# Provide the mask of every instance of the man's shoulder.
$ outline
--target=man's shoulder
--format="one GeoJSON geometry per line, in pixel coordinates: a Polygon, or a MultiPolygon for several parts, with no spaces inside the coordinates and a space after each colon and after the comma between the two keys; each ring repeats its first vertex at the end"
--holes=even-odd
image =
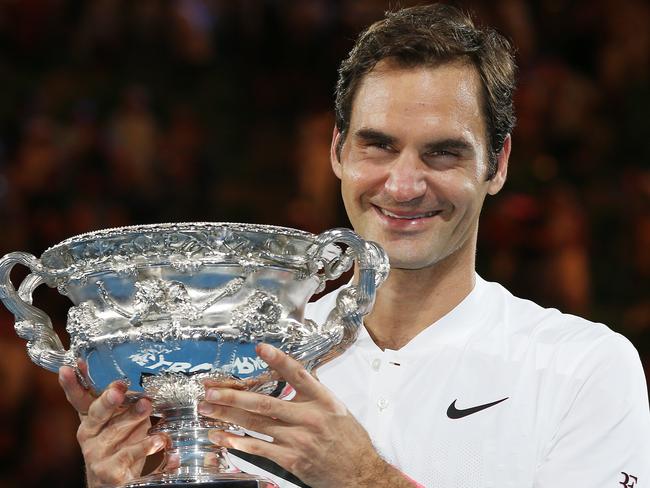
{"type": "Polygon", "coordinates": [[[571,338],[580,339],[597,338],[613,334],[612,330],[604,324],[597,322],[550,307],[545,307],[531,300],[516,296],[499,283],[484,281],[484,286],[488,289],[485,299],[490,301],[493,306],[491,311],[495,319],[505,324],[508,329],[514,333],[540,334],[542,339],[550,341],[558,340],[562,341],[571,338]]]}
{"type": "Polygon", "coordinates": [[[495,306],[493,312],[495,320],[506,334],[522,347],[534,347],[540,358],[547,356],[562,363],[576,367],[583,361],[602,361],[608,358],[630,357],[634,359],[638,358],[638,353],[630,341],[603,323],[592,321],[576,315],[562,312],[558,309],[544,307],[530,300],[517,297],[500,284],[485,282],[495,306]]]}

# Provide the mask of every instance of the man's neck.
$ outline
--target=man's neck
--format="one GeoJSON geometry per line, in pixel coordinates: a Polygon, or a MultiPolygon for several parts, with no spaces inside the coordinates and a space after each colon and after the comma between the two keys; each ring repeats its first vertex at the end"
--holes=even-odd
{"type": "Polygon", "coordinates": [[[366,328],[376,344],[383,349],[399,350],[423,330],[433,324],[456,307],[473,289],[475,280],[474,261],[474,249],[468,249],[445,259],[428,268],[417,270],[393,269],[386,281],[378,290],[376,302],[372,311],[364,320],[366,328]]]}

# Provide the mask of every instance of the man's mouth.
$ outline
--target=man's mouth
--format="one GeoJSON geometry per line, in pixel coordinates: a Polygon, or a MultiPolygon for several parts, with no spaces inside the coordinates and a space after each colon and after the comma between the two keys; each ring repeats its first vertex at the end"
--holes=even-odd
{"type": "Polygon", "coordinates": [[[416,213],[410,212],[402,212],[396,213],[380,207],[376,207],[380,213],[386,216],[394,219],[405,220],[414,220],[432,217],[440,213],[439,209],[433,211],[416,213]]]}

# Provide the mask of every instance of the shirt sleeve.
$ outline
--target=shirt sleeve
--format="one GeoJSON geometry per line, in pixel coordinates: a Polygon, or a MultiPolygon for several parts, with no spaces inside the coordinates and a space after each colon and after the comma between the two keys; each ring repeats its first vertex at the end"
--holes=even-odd
{"type": "Polygon", "coordinates": [[[632,344],[620,334],[612,334],[591,350],[577,368],[576,376],[585,380],[577,381],[570,395],[566,396],[568,407],[550,438],[535,478],[534,488],[573,488],[578,487],[603,488],[650,488],[650,411],[646,381],[638,353],[632,344]]]}

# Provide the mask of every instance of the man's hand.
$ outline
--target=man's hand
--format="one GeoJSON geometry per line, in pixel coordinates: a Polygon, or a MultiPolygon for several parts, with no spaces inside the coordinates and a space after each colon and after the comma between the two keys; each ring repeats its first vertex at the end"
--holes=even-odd
{"type": "Polygon", "coordinates": [[[81,422],[77,434],[86,465],[88,488],[95,488],[105,486],[112,486],[126,482],[140,475],[146,457],[162,449],[166,440],[161,436],[147,436],[147,432],[150,427],[151,402],[142,398],[132,406],[124,406],[126,386],[123,382],[114,382],[97,398],[90,394],[78,381],[73,368],[63,366],[59,372],[59,380],[68,400],[79,414],[81,422]]]}
{"type": "Polygon", "coordinates": [[[244,437],[220,431],[212,431],[209,438],[217,444],[267,458],[275,462],[314,488],[345,487],[411,487],[415,486],[377,454],[367,433],[342,403],[338,400],[297,362],[285,354],[269,345],[262,344],[257,347],[257,354],[295,389],[297,396],[290,402],[251,392],[220,388],[206,388],[206,401],[199,404],[199,411],[204,415],[232,423],[273,438],[273,443],[248,436],[244,437]]]}

